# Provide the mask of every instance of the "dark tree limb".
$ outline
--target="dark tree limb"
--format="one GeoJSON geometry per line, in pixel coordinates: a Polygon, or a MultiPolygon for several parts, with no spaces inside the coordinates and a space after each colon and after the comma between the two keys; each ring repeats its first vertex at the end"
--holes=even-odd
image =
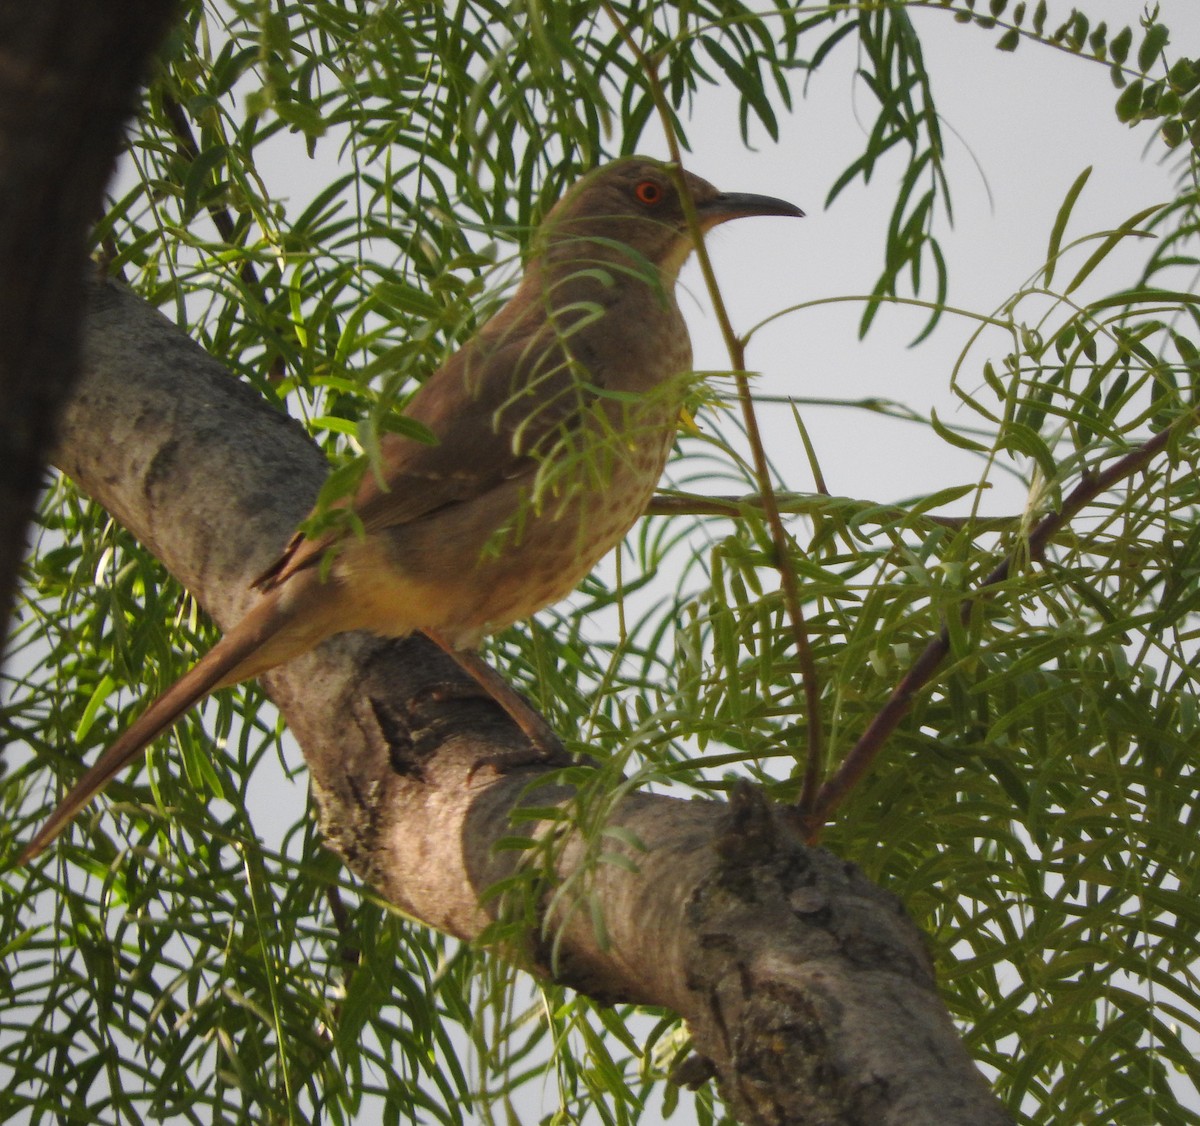
{"type": "Polygon", "coordinates": [[[0,0],[0,650],[2,654],[30,517],[39,491],[59,409],[77,372],[87,231],[101,210],[102,195],[149,59],[176,12],[173,0],[0,0]]]}
{"type": "MultiPolygon", "coordinates": [[[[530,880],[545,925],[530,932],[527,965],[601,1001],[630,1001],[668,1007],[689,1021],[697,1056],[679,1077],[713,1076],[743,1123],[980,1126],[1009,1122],[968,1056],[937,992],[923,938],[893,896],[873,886],[854,866],[803,844],[749,788],[727,805],[636,794],[613,804],[608,823],[625,831],[604,841],[606,852],[621,851],[627,863],[596,862],[590,841],[577,831],[544,836],[546,869],[530,880]],[[603,911],[607,941],[598,940],[585,896],[603,911]]],[[[515,853],[492,847],[514,832],[511,815],[544,765],[497,769],[496,762],[520,763],[527,747],[505,716],[460,681],[455,667],[423,639],[393,642],[346,634],[263,678],[307,758],[326,843],[382,895],[431,926],[466,939],[478,938],[499,910],[486,889],[513,872],[515,853]]],[[[236,620],[248,602],[247,582],[271,560],[313,499],[325,471],[324,460],[298,426],[275,412],[155,312],[124,290],[109,284],[97,293],[89,320],[84,381],[65,419],[60,465],[109,509],[195,593],[221,625],[236,620]]],[[[536,792],[538,804],[570,800],[570,791],[546,785],[536,792]]]]}

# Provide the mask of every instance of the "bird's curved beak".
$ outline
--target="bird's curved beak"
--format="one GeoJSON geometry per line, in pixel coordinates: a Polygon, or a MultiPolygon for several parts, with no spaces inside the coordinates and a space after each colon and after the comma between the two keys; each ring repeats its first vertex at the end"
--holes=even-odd
{"type": "Polygon", "coordinates": [[[803,217],[805,213],[798,207],[779,198],[749,193],[721,193],[706,200],[697,202],[696,207],[697,216],[705,230],[732,219],[754,216],[772,216],[803,217]]]}

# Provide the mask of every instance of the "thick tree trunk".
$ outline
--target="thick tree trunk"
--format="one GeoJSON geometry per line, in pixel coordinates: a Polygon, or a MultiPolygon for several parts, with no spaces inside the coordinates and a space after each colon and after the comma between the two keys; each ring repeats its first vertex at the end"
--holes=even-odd
{"type": "Polygon", "coordinates": [[[1,655],[30,517],[42,480],[57,415],[77,370],[87,231],[101,210],[102,190],[112,171],[125,120],[130,114],[150,56],[176,9],[172,0],[0,0],[0,651],[1,655]]]}
{"type": "MultiPolygon", "coordinates": [[[[980,1126],[1009,1121],[967,1055],[939,998],[921,936],[893,897],[873,886],[851,865],[800,844],[749,788],[728,805],[633,794],[614,804],[608,821],[625,835],[605,838],[604,850],[623,853],[626,863],[598,862],[590,841],[574,831],[546,839],[541,861],[554,867],[534,882],[556,952],[532,951],[541,971],[603,1001],[627,1000],[669,1007],[689,1020],[697,1055],[680,1074],[686,1081],[713,1073],[742,1123],[980,1126]],[[591,904],[601,908],[607,937],[596,936],[591,904]]],[[[521,738],[490,702],[455,686],[457,670],[422,640],[392,642],[345,634],[264,678],[308,760],[327,841],[363,879],[405,910],[446,932],[473,939],[493,920],[496,904],[481,893],[513,869],[515,852],[493,850],[497,840],[514,835],[509,815],[539,771],[521,738]]],[[[264,404],[155,312],[113,284],[98,288],[87,324],[85,376],[65,419],[59,464],[135,533],[226,627],[251,603],[247,581],[269,563],[310,505],[326,468],[300,428],[264,404]]],[[[537,802],[569,801],[566,791],[539,788],[537,802]]]]}

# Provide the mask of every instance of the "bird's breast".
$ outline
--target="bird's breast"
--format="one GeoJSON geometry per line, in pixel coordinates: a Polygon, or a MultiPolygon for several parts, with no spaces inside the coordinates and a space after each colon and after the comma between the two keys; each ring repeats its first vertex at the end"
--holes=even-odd
{"type": "Polygon", "coordinates": [[[618,451],[610,447],[575,476],[564,474],[561,481],[549,484],[539,496],[535,486],[516,498],[513,517],[484,549],[465,603],[474,607],[463,619],[464,632],[486,634],[496,631],[566,597],[623,538],[646,509],[670,451],[678,408],[669,417],[662,415],[655,431],[645,430],[618,451]]]}
{"type": "Polygon", "coordinates": [[[690,371],[692,363],[691,343],[683,317],[673,299],[666,301],[662,295],[644,286],[637,292],[624,294],[619,304],[611,307],[579,334],[581,340],[571,342],[572,349],[598,385],[617,392],[650,393],[665,383],[676,380],[690,371]]]}
{"type": "Polygon", "coordinates": [[[589,421],[522,476],[500,482],[483,494],[385,534],[388,580],[374,582],[371,612],[375,632],[400,635],[416,629],[436,630],[454,644],[465,648],[565,597],[625,535],[647,507],[670,451],[679,413],[678,397],[664,395],[636,401],[599,400],[589,421]]]}

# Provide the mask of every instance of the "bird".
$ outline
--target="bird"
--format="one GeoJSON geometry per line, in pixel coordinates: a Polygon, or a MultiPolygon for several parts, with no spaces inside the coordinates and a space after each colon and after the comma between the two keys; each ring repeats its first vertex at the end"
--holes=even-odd
{"type": "Polygon", "coordinates": [[[107,783],[188,710],[215,690],[258,676],[343,631],[363,629],[395,638],[421,631],[454,656],[521,722],[522,699],[474,652],[482,639],[565,597],[626,534],[650,501],[672,446],[692,365],[691,342],[674,294],[679,271],[695,246],[684,189],[700,232],[742,216],[803,216],[799,207],[772,196],[723,192],[693,173],[651,158],[633,155],[600,166],[573,183],[534,231],[523,274],[512,297],[412,395],[404,412],[426,429],[432,441],[390,431],[381,438],[379,466],[365,472],[356,491],[333,505],[346,510],[321,533],[296,533],[273,564],[253,581],[258,600],[212,649],[147,707],[80,778],[21,853],[18,865],[42,853],[107,783]]]}

